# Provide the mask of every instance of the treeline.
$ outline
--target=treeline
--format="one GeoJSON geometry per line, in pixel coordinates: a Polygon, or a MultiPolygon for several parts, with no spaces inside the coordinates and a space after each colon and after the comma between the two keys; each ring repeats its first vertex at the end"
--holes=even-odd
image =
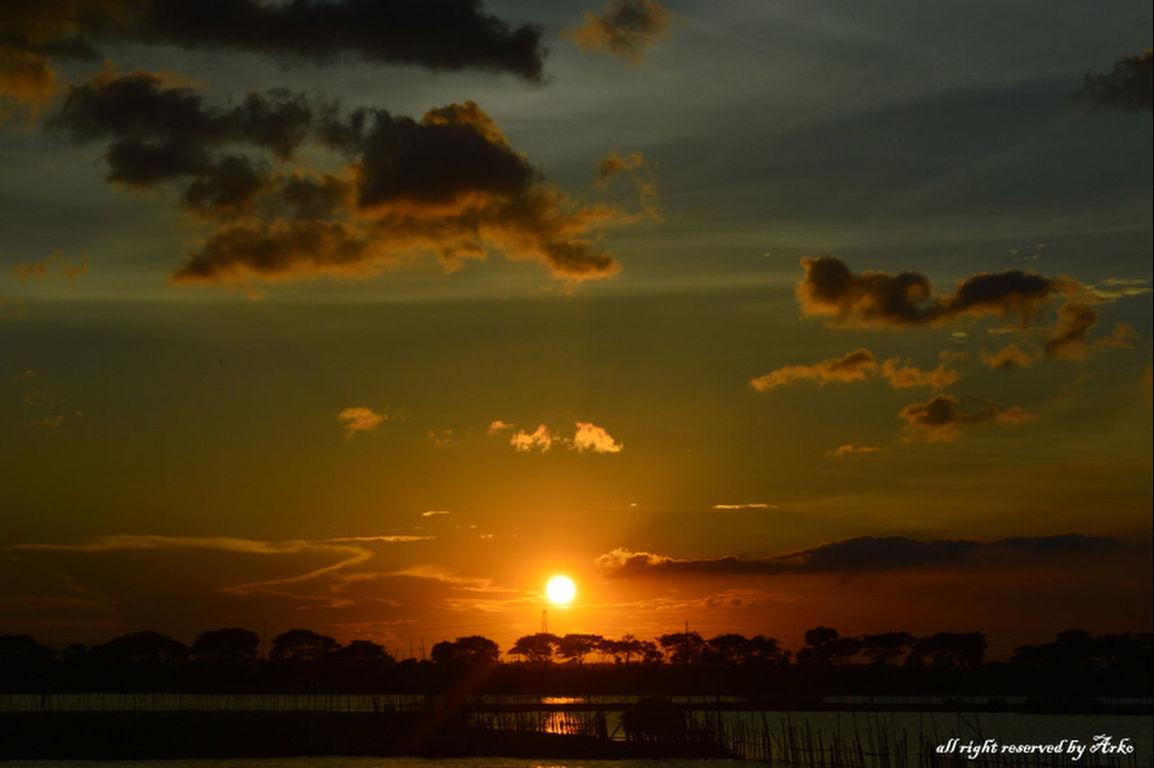
{"type": "Polygon", "coordinates": [[[202,632],[190,646],[157,632],[144,631],[118,637],[100,646],[71,645],[59,653],[29,636],[0,636],[0,690],[15,692],[88,691],[258,691],[437,692],[467,676],[481,689],[496,692],[696,692],[792,698],[840,693],[881,694],[922,693],[929,694],[1150,695],[1152,635],[1112,634],[1093,636],[1082,630],[1063,631],[1052,643],[1017,648],[1008,662],[986,662],[986,637],[981,633],[939,633],[920,638],[901,631],[845,637],[827,626],[806,631],[804,646],[794,655],[775,638],[728,633],[706,638],[695,632],[668,633],[647,641],[630,635],[615,639],[593,634],[532,634],[519,638],[504,654],[493,640],[476,635],[434,644],[428,659],[397,659],[379,644],[359,639],[343,645],[332,638],[306,629],[292,629],[273,638],[265,654],[260,637],[251,630],[231,628],[202,632]]]}

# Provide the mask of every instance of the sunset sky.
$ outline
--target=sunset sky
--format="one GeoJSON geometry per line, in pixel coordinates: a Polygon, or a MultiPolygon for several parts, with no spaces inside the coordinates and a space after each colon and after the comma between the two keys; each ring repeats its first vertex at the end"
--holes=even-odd
{"type": "Polygon", "coordinates": [[[298,626],[399,651],[480,633],[503,645],[540,627],[547,578],[567,573],[579,589],[571,607],[549,609],[549,630],[647,637],[679,629],[773,635],[793,647],[818,623],[844,632],[985,630],[994,654],[1071,629],[1151,632],[1152,155],[1150,98],[1083,88],[1083,77],[1150,48],[1151,4],[1119,0],[912,2],[467,2],[437,4],[340,0],[293,7],[253,0],[18,0],[0,8],[0,634],[25,632],[57,647],[150,628],[190,641],[200,630],[238,625],[271,635],[298,626]]]}

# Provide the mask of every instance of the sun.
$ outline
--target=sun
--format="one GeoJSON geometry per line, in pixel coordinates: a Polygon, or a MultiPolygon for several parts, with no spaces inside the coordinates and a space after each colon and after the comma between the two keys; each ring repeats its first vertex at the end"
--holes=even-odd
{"type": "Polygon", "coordinates": [[[546,586],[546,593],[550,601],[556,604],[561,605],[570,603],[574,598],[576,594],[576,585],[571,579],[563,575],[558,575],[550,579],[546,586]]]}

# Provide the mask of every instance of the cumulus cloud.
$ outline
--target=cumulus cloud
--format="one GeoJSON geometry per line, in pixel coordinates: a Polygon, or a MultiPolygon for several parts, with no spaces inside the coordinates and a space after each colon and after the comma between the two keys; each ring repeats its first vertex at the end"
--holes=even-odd
{"type": "Polygon", "coordinates": [[[547,452],[551,449],[556,438],[545,425],[541,424],[531,433],[519,429],[510,439],[509,443],[519,452],[528,452],[532,451],[547,452]]]}
{"type": "Polygon", "coordinates": [[[824,455],[827,457],[836,458],[858,454],[868,454],[882,452],[886,449],[879,446],[848,444],[842,444],[833,449],[827,450],[824,455]]]}
{"type": "Polygon", "coordinates": [[[981,355],[981,362],[992,370],[1011,370],[1017,368],[1026,367],[1036,362],[1036,358],[1012,343],[992,354],[983,351],[981,355]]]}
{"type": "Polygon", "coordinates": [[[1074,98],[1096,107],[1139,111],[1152,109],[1152,56],[1154,52],[1149,49],[1142,54],[1121,56],[1109,74],[1098,74],[1086,73],[1081,87],[1073,94],[1074,98]]]}
{"type": "Polygon", "coordinates": [[[1048,561],[1063,562],[1072,558],[1108,555],[1123,548],[1117,539],[1074,534],[1053,536],[1007,538],[994,541],[962,540],[942,540],[920,541],[901,536],[851,538],[773,557],[745,559],[731,556],[712,559],[681,559],[650,553],[616,549],[597,558],[595,563],[611,576],[622,578],[665,575],[767,575],[834,573],[848,574],[918,568],[974,566],[999,562],[1048,561]]]}
{"type": "Polygon", "coordinates": [[[647,48],[669,35],[671,26],[668,12],[661,4],[652,0],[613,0],[603,8],[601,17],[590,11],[584,12],[584,26],[565,30],[564,35],[585,51],[605,53],[628,59],[636,63],[642,59],[647,48]]]}
{"type": "Polygon", "coordinates": [[[141,188],[170,183],[180,190],[183,207],[215,227],[172,277],[177,283],[246,283],[252,279],[283,280],[329,275],[369,276],[419,255],[435,254],[449,270],[496,250],[512,260],[537,260],[562,279],[579,280],[603,277],[616,273],[620,265],[594,241],[603,227],[628,223],[637,217],[611,206],[582,204],[546,182],[523,154],[513,149],[491,118],[472,102],[431,109],[418,121],[379,109],[340,110],[337,106],[283,90],[248,94],[241,102],[225,107],[209,106],[196,89],[156,73],[138,72],[122,75],[107,71],[71,89],[50,124],[73,141],[111,140],[106,157],[109,181],[141,188]],[[305,143],[322,148],[345,164],[338,174],[299,169],[296,154],[305,143]]]}
{"type": "Polygon", "coordinates": [[[960,399],[948,394],[938,394],[925,403],[913,403],[899,411],[899,418],[905,421],[906,439],[921,437],[931,442],[951,442],[957,438],[962,428],[987,423],[1019,424],[1036,419],[1037,415],[1028,413],[1017,405],[1001,410],[988,400],[970,397],[960,399]]]}
{"type": "Polygon", "coordinates": [[[386,414],[373,412],[370,408],[358,406],[345,408],[337,416],[338,420],[342,422],[345,431],[346,437],[351,438],[358,432],[367,432],[375,430],[388,419],[386,414]]]}
{"type": "Polygon", "coordinates": [[[920,273],[904,272],[897,275],[876,271],[855,274],[838,257],[802,258],[804,276],[796,291],[804,314],[830,317],[835,325],[855,327],[902,328],[946,323],[961,318],[987,315],[1016,316],[1026,326],[1038,309],[1052,297],[1070,294],[1078,289],[1077,283],[1069,278],[1048,278],[1034,273],[1017,270],[974,275],[959,282],[952,294],[936,295],[929,279],[920,273]]]}
{"type": "Polygon", "coordinates": [[[812,380],[823,386],[833,382],[846,383],[869,380],[879,375],[895,389],[919,387],[948,388],[961,379],[960,373],[948,367],[948,363],[954,359],[953,355],[944,353],[938,366],[932,369],[921,369],[911,362],[895,358],[884,360],[879,364],[870,350],[861,347],[840,357],[824,360],[812,365],[788,365],[751,380],[749,384],[755,389],[762,392],[784,386],[798,380],[812,380]]]}
{"type": "Polygon", "coordinates": [[[576,431],[571,443],[573,449],[579,452],[612,453],[618,453],[624,448],[605,429],[588,422],[576,422],[576,431]]]}
{"type": "MultiPolygon", "coordinates": [[[[623,445],[610,435],[606,429],[590,422],[575,422],[575,434],[570,438],[562,436],[542,423],[531,433],[523,429],[518,430],[511,436],[509,443],[518,452],[547,452],[557,445],[582,453],[620,453],[623,449],[623,445]]],[[[490,436],[515,426],[498,420],[492,423],[488,432],[490,436]]]]}
{"type": "Polygon", "coordinates": [[[54,59],[99,59],[90,41],[100,40],[254,51],[286,60],[328,61],[344,54],[355,54],[370,62],[419,65],[435,70],[477,69],[512,73],[532,81],[541,81],[544,54],[539,27],[527,24],[515,28],[485,12],[479,0],[429,0],[415,3],[404,0],[341,0],[270,3],[252,0],[12,0],[0,6],[0,109],[37,111],[59,88],[54,59]]]}

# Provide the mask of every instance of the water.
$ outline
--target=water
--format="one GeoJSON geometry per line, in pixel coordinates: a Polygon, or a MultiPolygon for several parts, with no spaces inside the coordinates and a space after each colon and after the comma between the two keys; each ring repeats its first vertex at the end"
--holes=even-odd
{"type": "MultiPolygon", "coordinates": [[[[827,750],[834,742],[855,747],[861,741],[866,752],[891,750],[903,743],[912,752],[950,743],[951,738],[959,739],[958,746],[992,739],[1000,745],[1049,745],[1072,739],[1088,746],[1098,734],[1109,735],[1114,743],[1126,738],[1135,751],[1113,762],[1125,768],[1154,766],[1154,723],[1145,716],[987,713],[861,712],[710,711],[708,705],[720,701],[714,697],[674,697],[689,710],[693,724],[717,735],[748,757],[764,757],[768,733],[770,755],[781,757],[792,739],[820,743],[827,750]]],[[[419,711],[428,705],[429,697],[412,695],[324,695],[60,694],[56,695],[0,695],[0,711],[311,711],[326,712],[419,711]]],[[[534,760],[492,757],[451,759],[356,757],[303,757],[295,758],[144,761],[33,761],[4,763],[4,767],[24,765],[37,768],[190,768],[201,766],[228,768],[543,768],[729,768],[742,763],[724,760],[534,760]]],[[[593,733],[595,718],[604,717],[608,732],[622,739],[620,706],[637,700],[632,696],[555,697],[497,696],[475,698],[474,703],[545,705],[611,704],[611,710],[601,713],[584,710],[477,713],[473,722],[490,727],[562,733],[593,733]]],[[[1079,762],[1066,755],[1051,760],[1055,765],[1079,768],[1093,763],[1091,754],[1079,762]]],[[[972,763],[977,768],[990,758],[980,754],[972,763]]]]}
{"type": "Polygon", "coordinates": [[[2,763],[7,768],[138,768],[660,768],[750,768],[748,763],[732,760],[683,760],[673,759],[649,760],[540,760],[493,757],[476,758],[344,757],[296,757],[298,758],[163,760],[128,761],[19,761],[2,763]]]}

